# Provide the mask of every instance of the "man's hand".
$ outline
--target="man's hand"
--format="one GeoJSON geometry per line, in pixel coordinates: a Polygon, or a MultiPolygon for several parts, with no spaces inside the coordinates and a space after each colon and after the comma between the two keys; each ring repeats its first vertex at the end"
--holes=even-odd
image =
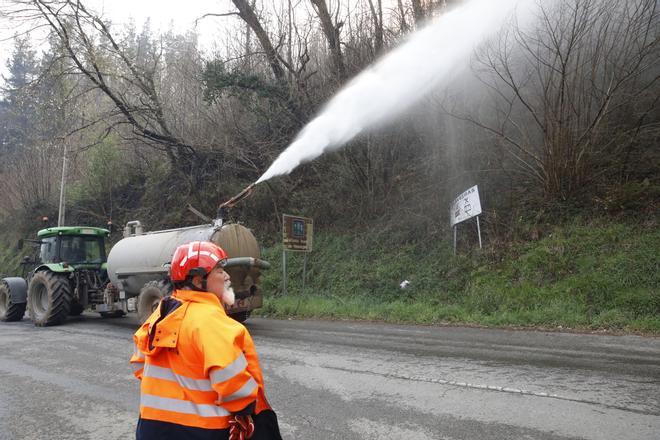
{"type": "Polygon", "coordinates": [[[251,415],[235,415],[229,422],[230,427],[229,440],[243,440],[250,439],[254,432],[254,424],[251,415]]]}

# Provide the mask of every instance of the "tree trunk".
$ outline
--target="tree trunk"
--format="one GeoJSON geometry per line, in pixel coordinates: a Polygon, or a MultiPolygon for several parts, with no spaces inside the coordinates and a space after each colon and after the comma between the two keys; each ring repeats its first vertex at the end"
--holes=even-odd
{"type": "Polygon", "coordinates": [[[239,11],[239,15],[250,27],[255,34],[260,43],[260,44],[266,55],[268,62],[275,77],[279,81],[285,81],[285,73],[280,61],[279,56],[267,33],[261,24],[251,5],[245,0],[231,0],[239,11]]]}
{"type": "Polygon", "coordinates": [[[382,51],[383,45],[383,21],[382,0],[377,0],[377,6],[374,5],[373,0],[369,0],[369,4],[372,16],[373,23],[374,27],[374,44],[375,54],[378,55],[382,51]]]}
{"type": "Polygon", "coordinates": [[[422,4],[422,0],[411,0],[415,22],[415,24],[419,26],[425,17],[424,9],[422,4]]]}
{"type": "Polygon", "coordinates": [[[340,82],[344,80],[346,76],[346,74],[343,57],[341,50],[339,32],[340,34],[341,22],[336,25],[333,22],[329,11],[326,4],[325,0],[309,0],[314,6],[320,21],[323,32],[327,40],[333,61],[336,76],[340,82]]]}
{"type": "Polygon", "coordinates": [[[402,33],[407,33],[409,29],[408,24],[406,21],[406,13],[403,4],[402,0],[397,0],[398,7],[400,15],[400,29],[402,33]]]}

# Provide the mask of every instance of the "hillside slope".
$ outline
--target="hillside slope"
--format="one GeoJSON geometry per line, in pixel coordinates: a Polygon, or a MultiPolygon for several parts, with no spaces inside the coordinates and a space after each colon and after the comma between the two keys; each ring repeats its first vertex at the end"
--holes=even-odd
{"type": "Polygon", "coordinates": [[[315,239],[315,251],[308,256],[306,291],[302,293],[302,255],[288,253],[288,287],[286,296],[282,294],[281,246],[268,248],[265,256],[274,266],[264,277],[263,288],[269,293],[262,315],[282,316],[365,319],[427,324],[456,323],[507,326],[530,326],[660,332],[660,232],[654,224],[622,224],[603,220],[594,222],[578,222],[556,228],[544,238],[531,242],[514,244],[507,252],[489,249],[453,257],[450,242],[424,242],[401,245],[378,242],[368,235],[351,236],[322,233],[315,239]],[[403,279],[411,282],[405,290],[399,287],[403,279]]]}

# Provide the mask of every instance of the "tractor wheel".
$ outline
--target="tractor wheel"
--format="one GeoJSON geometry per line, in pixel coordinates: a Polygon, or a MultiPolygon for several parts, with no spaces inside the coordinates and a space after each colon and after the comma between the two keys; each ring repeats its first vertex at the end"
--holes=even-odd
{"type": "Polygon", "coordinates": [[[235,320],[241,323],[244,323],[249,317],[251,313],[250,311],[241,311],[243,312],[239,312],[232,314],[228,315],[235,320]]]}
{"type": "Polygon", "coordinates": [[[145,284],[141,290],[137,300],[137,309],[138,319],[140,323],[145,322],[157,307],[161,299],[169,294],[168,284],[158,281],[152,281],[145,284]]]}
{"type": "Polygon", "coordinates": [[[26,307],[26,303],[12,303],[11,294],[9,290],[9,286],[4,282],[0,282],[0,320],[9,322],[21,320],[25,313],[26,307]]]}
{"type": "Polygon", "coordinates": [[[76,302],[72,302],[70,308],[69,315],[74,316],[79,316],[84,310],[84,308],[80,303],[76,302]]]}
{"type": "Polygon", "coordinates": [[[70,286],[67,275],[62,275],[46,271],[38,271],[33,276],[29,284],[28,291],[28,309],[30,318],[36,326],[46,326],[57,325],[63,323],[70,312],[72,299],[70,286]]]}

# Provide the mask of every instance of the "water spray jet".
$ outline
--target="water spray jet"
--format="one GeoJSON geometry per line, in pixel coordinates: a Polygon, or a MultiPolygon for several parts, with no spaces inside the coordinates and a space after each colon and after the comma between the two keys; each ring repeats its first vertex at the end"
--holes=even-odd
{"type": "Polygon", "coordinates": [[[360,134],[379,127],[398,116],[424,97],[428,93],[455,76],[465,67],[474,49],[490,35],[500,29],[512,12],[520,5],[534,3],[530,0],[471,0],[447,13],[410,35],[405,42],[348,82],[302,130],[259,179],[253,185],[277,176],[288,174],[301,164],[312,160],[324,153],[339,148],[360,134]]]}
{"type": "Polygon", "coordinates": [[[256,185],[277,176],[288,174],[301,164],[312,160],[325,152],[339,148],[360,134],[383,125],[408,109],[435,88],[458,73],[473,51],[488,35],[497,31],[504,24],[507,17],[520,5],[534,3],[529,0],[471,0],[447,13],[410,35],[407,40],[347,83],[300,132],[293,141],[258,179],[233,197],[218,207],[218,219],[226,218],[227,210],[251,194],[256,185]]]}

